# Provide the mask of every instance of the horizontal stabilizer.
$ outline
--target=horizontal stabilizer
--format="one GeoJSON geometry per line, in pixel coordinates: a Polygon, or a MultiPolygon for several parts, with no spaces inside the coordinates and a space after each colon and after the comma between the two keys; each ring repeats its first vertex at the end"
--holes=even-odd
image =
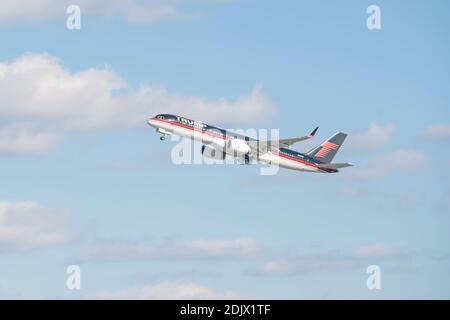
{"type": "Polygon", "coordinates": [[[347,163],[332,163],[328,164],[320,164],[319,166],[320,168],[333,169],[337,169],[349,167],[353,166],[353,164],[347,163]]]}

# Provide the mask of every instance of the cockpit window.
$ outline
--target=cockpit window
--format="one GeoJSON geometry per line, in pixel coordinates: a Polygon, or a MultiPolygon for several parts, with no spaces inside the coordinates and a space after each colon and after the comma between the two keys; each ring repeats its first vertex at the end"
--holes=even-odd
{"type": "Polygon", "coordinates": [[[172,121],[176,120],[176,116],[169,114],[160,114],[156,116],[156,118],[168,121],[172,121]]]}

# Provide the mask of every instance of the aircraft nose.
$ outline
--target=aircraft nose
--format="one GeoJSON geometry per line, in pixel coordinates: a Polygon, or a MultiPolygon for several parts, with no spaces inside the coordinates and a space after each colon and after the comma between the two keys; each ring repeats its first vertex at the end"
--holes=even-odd
{"type": "Polygon", "coordinates": [[[148,124],[149,125],[155,128],[157,128],[158,120],[157,122],[156,118],[149,118],[147,122],[148,124]]]}

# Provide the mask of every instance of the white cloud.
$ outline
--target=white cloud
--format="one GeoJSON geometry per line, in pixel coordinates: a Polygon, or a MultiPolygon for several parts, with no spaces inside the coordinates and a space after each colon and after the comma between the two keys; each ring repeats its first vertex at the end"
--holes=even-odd
{"type": "Polygon", "coordinates": [[[109,241],[94,246],[78,254],[75,258],[76,261],[82,262],[105,263],[112,262],[135,261],[145,260],[154,258],[155,254],[155,249],[151,246],[141,243],[135,243],[116,241],[109,241]]]}
{"type": "MultiPolygon", "coordinates": [[[[184,11],[182,5],[187,4],[205,5],[219,4],[225,2],[218,0],[126,0],[79,0],[75,1],[69,0],[2,0],[0,3],[0,22],[10,22],[20,20],[34,21],[39,20],[58,19],[64,19],[69,16],[66,13],[66,8],[70,5],[75,4],[81,7],[82,20],[84,15],[109,18],[116,17],[132,23],[154,23],[186,17],[193,17],[191,11],[184,11]]],[[[193,16],[199,16],[199,10],[193,16]]]]}
{"type": "Polygon", "coordinates": [[[317,254],[292,256],[286,259],[276,259],[267,261],[257,268],[247,271],[251,275],[272,277],[275,276],[289,276],[315,274],[320,273],[347,270],[366,266],[372,263],[392,263],[397,264],[407,263],[409,259],[407,255],[390,246],[383,244],[372,244],[374,245],[363,246],[349,252],[333,251],[317,254]]]}
{"type": "Polygon", "coordinates": [[[399,150],[386,154],[371,159],[371,161],[365,166],[358,167],[346,176],[348,177],[360,179],[375,178],[379,178],[401,172],[415,172],[424,168],[425,164],[425,155],[419,151],[413,150],[399,150]]]}
{"type": "Polygon", "coordinates": [[[0,126],[0,155],[11,154],[23,154],[40,153],[45,152],[53,148],[57,144],[58,138],[56,133],[38,130],[29,123],[17,123],[3,127],[0,126]]]}
{"type": "Polygon", "coordinates": [[[449,139],[450,137],[450,124],[444,124],[440,123],[442,124],[435,124],[426,129],[422,134],[423,137],[429,139],[449,139]]]}
{"type": "Polygon", "coordinates": [[[254,275],[265,276],[288,275],[295,274],[296,272],[294,263],[290,261],[282,259],[278,259],[276,260],[270,260],[265,262],[258,268],[256,270],[252,270],[250,273],[254,275]]]}
{"type": "Polygon", "coordinates": [[[68,217],[67,213],[57,210],[47,208],[35,202],[0,202],[0,251],[5,251],[28,250],[41,247],[64,244],[71,240],[71,236],[67,231],[68,217]]]}
{"type": "Polygon", "coordinates": [[[395,131],[396,127],[393,123],[386,124],[384,126],[375,122],[371,122],[365,131],[358,133],[350,134],[348,137],[347,146],[350,151],[367,151],[372,150],[387,143],[392,136],[395,131]]]}
{"type": "Polygon", "coordinates": [[[170,93],[166,89],[144,84],[137,88],[132,88],[109,67],[98,69],[94,68],[73,72],[61,66],[56,58],[43,54],[28,54],[9,62],[0,63],[0,116],[4,119],[10,119],[35,122],[41,120],[54,127],[70,129],[90,129],[112,127],[144,126],[147,118],[158,113],[174,113],[205,121],[237,123],[253,122],[269,117],[274,108],[260,87],[256,87],[249,95],[241,97],[234,101],[221,98],[214,100],[207,100],[200,97],[183,97],[170,93]]]}
{"type": "Polygon", "coordinates": [[[412,171],[423,168],[425,162],[425,158],[424,154],[418,151],[414,150],[398,150],[388,154],[383,160],[385,161],[379,161],[386,163],[386,167],[388,167],[392,170],[401,170],[412,171]]]}
{"type": "Polygon", "coordinates": [[[360,247],[353,251],[352,255],[355,257],[360,258],[367,258],[388,257],[395,256],[399,254],[398,250],[392,247],[382,243],[378,243],[374,244],[360,247]]]}
{"type": "Polygon", "coordinates": [[[149,285],[137,288],[130,288],[113,291],[105,291],[94,295],[93,299],[112,300],[128,299],[141,300],[154,300],[158,299],[183,300],[210,300],[233,299],[238,299],[243,298],[232,291],[222,292],[216,292],[206,287],[196,283],[186,283],[182,284],[178,283],[161,283],[157,284],[149,285]]]}
{"type": "Polygon", "coordinates": [[[186,256],[217,258],[247,258],[259,255],[259,254],[263,253],[263,249],[254,239],[247,237],[244,237],[233,240],[218,240],[200,239],[187,242],[176,247],[176,251],[183,252],[186,256]]]}
{"type": "MultiPolygon", "coordinates": [[[[4,0],[0,2],[0,22],[9,21],[13,21],[18,18],[45,18],[50,16],[56,14],[57,10],[59,6],[57,0],[37,0],[33,1],[21,0],[4,0]]],[[[64,13],[66,11],[61,11],[64,13]]]]}
{"type": "Polygon", "coordinates": [[[227,260],[246,259],[260,257],[267,253],[267,249],[257,243],[254,239],[245,237],[231,240],[211,239],[199,239],[172,244],[167,244],[159,246],[152,245],[144,242],[134,242],[108,241],[96,245],[77,255],[76,260],[82,262],[88,262],[99,263],[129,261],[150,260],[227,260]]]}

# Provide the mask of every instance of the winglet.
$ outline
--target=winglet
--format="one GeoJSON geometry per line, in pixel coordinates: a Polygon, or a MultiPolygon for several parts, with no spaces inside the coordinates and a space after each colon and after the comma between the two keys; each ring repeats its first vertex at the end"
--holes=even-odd
{"type": "Polygon", "coordinates": [[[309,135],[310,137],[314,137],[319,127],[317,126],[309,135]]]}

